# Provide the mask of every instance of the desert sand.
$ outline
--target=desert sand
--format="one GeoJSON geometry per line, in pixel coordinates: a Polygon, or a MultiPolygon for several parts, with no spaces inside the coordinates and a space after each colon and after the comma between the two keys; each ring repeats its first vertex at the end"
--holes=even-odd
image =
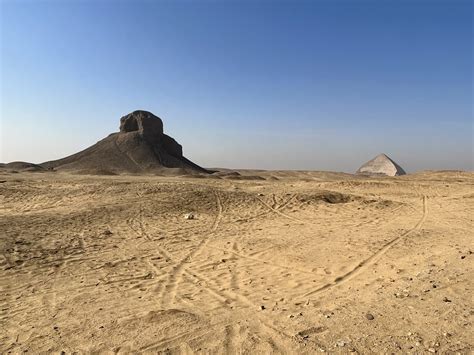
{"type": "Polygon", "coordinates": [[[211,178],[118,175],[114,176],[77,175],[57,172],[5,172],[0,172],[0,225],[1,353],[120,353],[295,353],[469,353],[473,352],[473,258],[474,174],[463,172],[426,172],[397,177],[369,177],[323,172],[247,171],[213,174],[211,178]],[[184,219],[186,213],[192,213],[195,219],[184,219]]]}

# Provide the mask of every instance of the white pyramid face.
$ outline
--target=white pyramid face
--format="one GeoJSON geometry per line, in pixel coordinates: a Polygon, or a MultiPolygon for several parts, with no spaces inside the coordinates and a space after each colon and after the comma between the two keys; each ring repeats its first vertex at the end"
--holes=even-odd
{"type": "Polygon", "coordinates": [[[381,154],[376,157],[363,165],[358,169],[357,174],[378,175],[395,176],[400,175],[404,175],[405,171],[388,157],[384,154],[381,154]]]}

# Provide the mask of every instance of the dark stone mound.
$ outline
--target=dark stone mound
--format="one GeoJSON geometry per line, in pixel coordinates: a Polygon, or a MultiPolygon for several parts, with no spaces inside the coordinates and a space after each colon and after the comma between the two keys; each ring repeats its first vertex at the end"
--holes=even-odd
{"type": "Polygon", "coordinates": [[[265,178],[261,176],[255,175],[228,175],[223,177],[225,178],[223,179],[238,180],[265,180],[265,178]]]}
{"type": "Polygon", "coordinates": [[[235,171],[218,171],[214,172],[215,177],[216,176],[223,177],[238,177],[242,175],[239,172],[235,171]]]}
{"type": "Polygon", "coordinates": [[[111,174],[130,173],[144,173],[167,174],[177,171],[187,174],[202,173],[211,173],[185,158],[182,152],[182,146],[171,137],[163,133],[163,123],[160,118],[147,111],[135,111],[120,118],[120,132],[111,134],[87,149],[62,159],[46,162],[40,165],[46,168],[53,168],[59,170],[79,171],[83,172],[106,171],[111,174]]]}
{"type": "Polygon", "coordinates": [[[12,162],[5,164],[1,164],[0,168],[7,170],[18,171],[37,172],[41,172],[45,171],[45,168],[40,165],[35,164],[26,162],[16,161],[17,162],[12,162]]]}
{"type": "Polygon", "coordinates": [[[304,196],[298,198],[299,201],[304,203],[319,202],[321,201],[326,203],[331,204],[347,203],[354,199],[354,197],[350,195],[342,194],[338,192],[330,191],[322,191],[304,196]]]}

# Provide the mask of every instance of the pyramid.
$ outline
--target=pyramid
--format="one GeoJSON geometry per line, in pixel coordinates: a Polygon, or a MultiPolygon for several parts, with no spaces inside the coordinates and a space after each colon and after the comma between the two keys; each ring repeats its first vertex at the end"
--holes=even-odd
{"type": "Polygon", "coordinates": [[[380,154],[373,159],[369,161],[364,164],[357,170],[356,174],[367,175],[380,175],[393,176],[404,175],[407,173],[401,167],[385,154],[380,154]]]}
{"type": "Polygon", "coordinates": [[[138,110],[120,118],[120,132],[113,133],[86,149],[70,156],[54,161],[49,161],[41,164],[44,168],[51,169],[103,174],[138,173],[210,173],[207,170],[195,164],[183,156],[182,147],[174,139],[163,132],[163,123],[161,119],[150,112],[138,110]]]}

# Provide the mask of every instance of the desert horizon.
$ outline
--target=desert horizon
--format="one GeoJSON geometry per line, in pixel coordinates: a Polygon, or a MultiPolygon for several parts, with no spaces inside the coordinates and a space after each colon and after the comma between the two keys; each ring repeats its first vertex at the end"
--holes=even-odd
{"type": "MultiPolygon", "coordinates": [[[[5,163],[0,163],[0,168],[13,172],[20,171],[53,171],[58,169],[81,174],[104,175],[111,175],[128,173],[141,174],[173,175],[188,174],[209,174],[218,173],[222,174],[226,171],[272,171],[272,169],[232,169],[227,167],[215,168],[204,168],[183,157],[183,147],[171,137],[164,133],[164,125],[161,118],[148,111],[136,110],[120,118],[120,132],[112,133],[95,144],[75,154],[59,159],[35,164],[30,162],[16,161],[5,163]],[[135,150],[140,150],[139,154],[135,150]]],[[[397,176],[406,174],[405,170],[384,153],[380,153],[372,159],[361,165],[354,174],[397,176]]],[[[287,171],[325,171],[313,169],[287,169],[287,171]]],[[[441,169],[438,171],[465,171],[461,169],[441,169]]],[[[281,169],[273,169],[275,171],[286,171],[281,169]]]]}

